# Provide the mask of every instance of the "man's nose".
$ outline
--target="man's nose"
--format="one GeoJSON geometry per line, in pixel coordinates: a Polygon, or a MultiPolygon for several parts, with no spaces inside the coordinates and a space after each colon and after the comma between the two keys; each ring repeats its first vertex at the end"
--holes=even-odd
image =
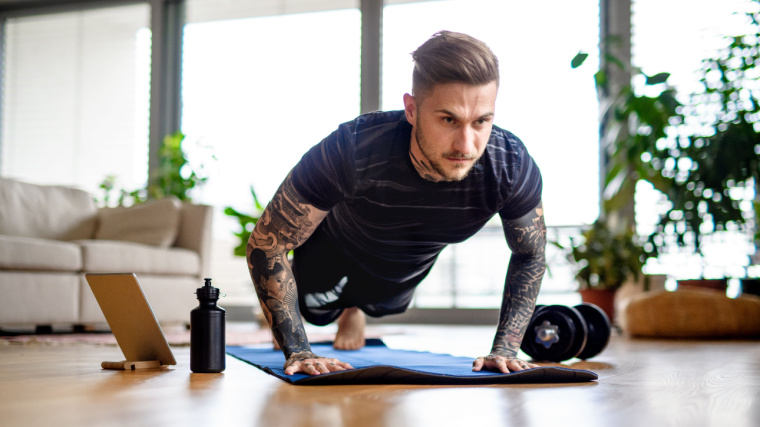
{"type": "Polygon", "coordinates": [[[452,147],[455,151],[470,155],[476,151],[475,148],[476,134],[475,130],[468,126],[463,126],[457,131],[452,147]]]}

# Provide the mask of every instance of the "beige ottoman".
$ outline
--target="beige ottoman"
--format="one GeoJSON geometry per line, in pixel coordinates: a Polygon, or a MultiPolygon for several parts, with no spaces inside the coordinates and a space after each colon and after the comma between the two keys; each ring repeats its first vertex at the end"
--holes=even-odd
{"type": "Polygon", "coordinates": [[[725,293],[711,290],[694,290],[665,291],[649,292],[635,295],[622,302],[619,314],[619,324],[627,335],[637,337],[687,338],[760,338],[760,297],[748,295],[734,299],[726,297],[725,293]]]}

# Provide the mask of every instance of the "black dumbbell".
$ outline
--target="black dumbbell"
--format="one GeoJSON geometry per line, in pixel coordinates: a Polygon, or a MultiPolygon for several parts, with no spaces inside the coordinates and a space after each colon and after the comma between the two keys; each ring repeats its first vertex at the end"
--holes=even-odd
{"type": "Polygon", "coordinates": [[[537,306],[527,329],[521,348],[526,354],[535,360],[540,361],[560,362],[574,358],[588,359],[597,355],[605,348],[610,338],[611,328],[609,318],[598,306],[588,303],[584,303],[573,307],[559,305],[537,306]]]}

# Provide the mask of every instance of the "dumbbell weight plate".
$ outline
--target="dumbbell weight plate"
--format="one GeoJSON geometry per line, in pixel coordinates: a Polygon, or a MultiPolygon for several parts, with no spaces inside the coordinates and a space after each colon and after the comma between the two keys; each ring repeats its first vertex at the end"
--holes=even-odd
{"type": "Polygon", "coordinates": [[[526,332],[521,349],[529,356],[538,361],[560,362],[577,356],[586,345],[587,329],[584,318],[575,308],[559,305],[544,306],[535,312],[526,332]],[[546,346],[540,338],[542,328],[544,324],[549,325],[552,329],[556,329],[558,339],[546,346]]]}
{"type": "Polygon", "coordinates": [[[584,303],[574,307],[583,317],[586,323],[588,331],[586,345],[577,357],[581,359],[589,359],[601,353],[607,345],[609,341],[611,332],[611,326],[609,318],[604,311],[594,304],[588,303],[584,303]]]}
{"type": "Polygon", "coordinates": [[[536,358],[534,355],[536,353],[531,349],[532,347],[526,343],[531,342],[536,339],[536,331],[534,330],[535,324],[535,320],[539,313],[543,308],[547,307],[547,305],[542,305],[538,304],[534,306],[534,311],[525,334],[523,341],[521,345],[521,350],[522,350],[531,357],[536,358]]]}

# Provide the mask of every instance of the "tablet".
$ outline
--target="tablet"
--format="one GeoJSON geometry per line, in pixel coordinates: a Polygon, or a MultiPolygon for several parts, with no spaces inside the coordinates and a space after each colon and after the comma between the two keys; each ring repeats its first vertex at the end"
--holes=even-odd
{"type": "Polygon", "coordinates": [[[135,274],[131,273],[120,273],[118,274],[86,274],[85,277],[105,317],[114,336],[126,359],[124,362],[103,362],[103,368],[120,369],[134,369],[138,367],[151,367],[165,365],[175,365],[176,361],[166,339],[135,274]]]}

